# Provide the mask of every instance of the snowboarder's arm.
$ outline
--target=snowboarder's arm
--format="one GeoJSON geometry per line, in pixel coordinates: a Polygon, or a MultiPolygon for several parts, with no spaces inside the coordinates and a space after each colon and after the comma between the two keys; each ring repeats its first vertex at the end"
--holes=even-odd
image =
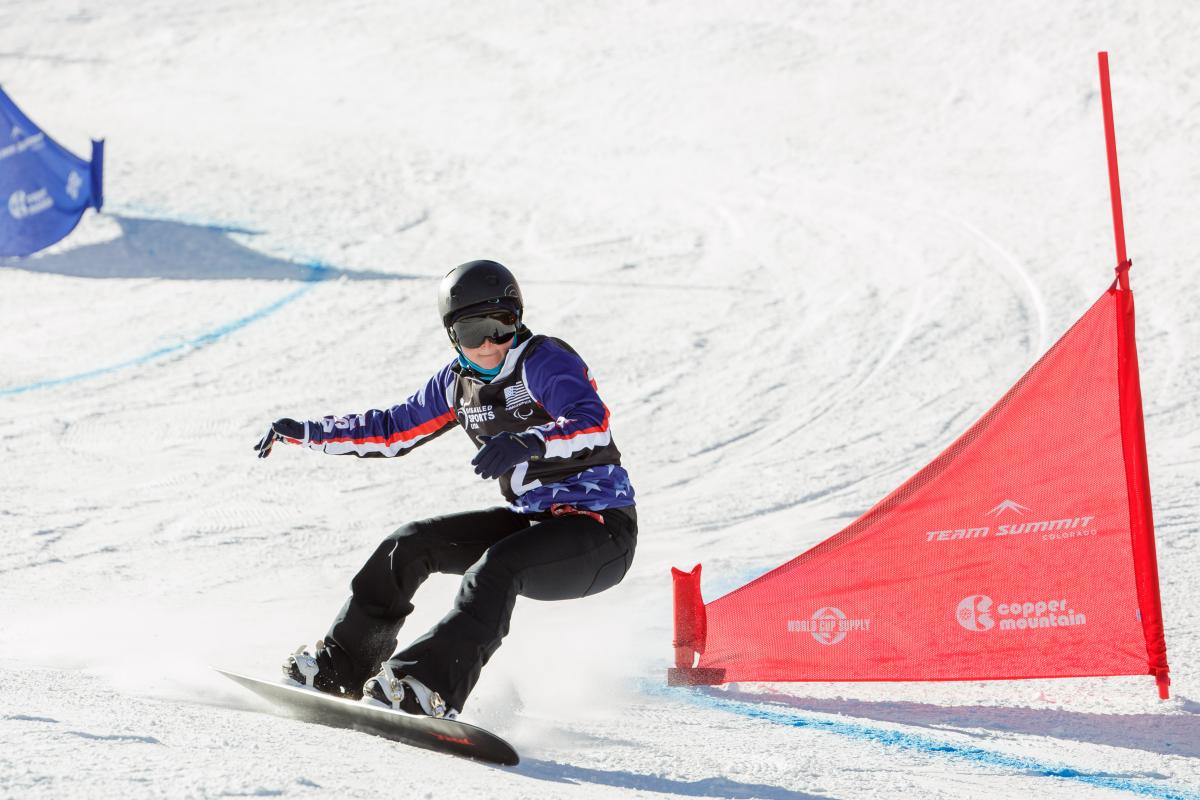
{"type": "Polygon", "coordinates": [[[403,402],[385,410],[374,409],[361,413],[337,417],[327,416],[320,420],[306,421],[306,438],[300,443],[309,448],[336,455],[354,455],[360,457],[391,457],[404,455],[417,446],[431,440],[447,430],[458,421],[449,404],[447,394],[453,378],[448,365],[429,380],[423,388],[403,402]]]}
{"type": "Polygon", "coordinates": [[[528,429],[545,443],[545,458],[567,458],[611,443],[608,409],[602,401],[587,366],[579,356],[551,341],[545,343],[526,360],[524,367],[524,382],[533,397],[556,421],[528,429]]]}

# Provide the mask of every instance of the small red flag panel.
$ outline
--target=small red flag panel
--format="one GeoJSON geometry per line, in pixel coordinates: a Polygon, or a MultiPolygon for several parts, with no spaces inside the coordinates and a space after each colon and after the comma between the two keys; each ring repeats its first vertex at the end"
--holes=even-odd
{"type": "MultiPolygon", "coordinates": [[[[947,680],[1156,674],[1165,693],[1166,664],[1154,558],[1133,339],[1131,294],[1112,287],[988,412],[942,454],[846,529],[782,566],[712,603],[676,603],[687,615],[676,645],[692,641],[702,650],[696,667],[718,681],[776,681],[947,680]]],[[[677,658],[674,682],[688,682],[686,658],[677,658]]]]}

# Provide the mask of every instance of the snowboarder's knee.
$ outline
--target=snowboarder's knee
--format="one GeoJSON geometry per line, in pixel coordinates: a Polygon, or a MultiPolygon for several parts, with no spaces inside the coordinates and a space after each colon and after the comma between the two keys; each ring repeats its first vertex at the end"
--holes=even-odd
{"type": "Polygon", "coordinates": [[[510,586],[516,582],[516,572],[512,565],[492,551],[488,551],[464,573],[459,597],[463,598],[477,594],[478,587],[485,586],[491,589],[510,586]]]}
{"type": "Polygon", "coordinates": [[[423,521],[416,521],[404,524],[387,537],[380,545],[379,550],[390,555],[393,551],[414,552],[427,549],[431,541],[428,525],[423,521]]]}
{"type": "Polygon", "coordinates": [[[419,522],[404,524],[379,543],[352,583],[356,586],[364,581],[379,581],[379,576],[391,574],[395,565],[409,563],[423,556],[431,545],[431,539],[426,528],[419,522]]]}

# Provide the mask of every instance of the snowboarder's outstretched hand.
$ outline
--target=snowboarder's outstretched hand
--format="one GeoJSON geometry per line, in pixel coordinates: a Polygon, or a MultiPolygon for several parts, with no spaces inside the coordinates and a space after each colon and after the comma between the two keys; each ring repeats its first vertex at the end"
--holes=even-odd
{"type": "Polygon", "coordinates": [[[516,465],[528,461],[533,457],[543,456],[545,452],[545,444],[537,435],[530,433],[517,434],[505,432],[489,437],[482,437],[483,445],[472,461],[476,473],[485,479],[497,478],[516,465]]]}
{"type": "Polygon", "coordinates": [[[299,442],[304,440],[305,434],[305,423],[288,418],[281,418],[272,423],[267,432],[254,447],[258,454],[258,458],[265,458],[269,456],[274,442],[280,438],[290,439],[299,442]]]}

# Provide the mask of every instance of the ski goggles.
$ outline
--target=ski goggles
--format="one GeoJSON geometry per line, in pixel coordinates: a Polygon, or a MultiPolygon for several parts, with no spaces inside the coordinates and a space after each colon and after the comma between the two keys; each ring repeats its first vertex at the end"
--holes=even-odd
{"type": "Polygon", "coordinates": [[[514,338],[519,326],[519,320],[516,314],[504,309],[481,316],[470,316],[454,321],[450,326],[449,330],[452,340],[462,347],[471,348],[480,347],[486,339],[498,344],[503,344],[514,338]]]}

